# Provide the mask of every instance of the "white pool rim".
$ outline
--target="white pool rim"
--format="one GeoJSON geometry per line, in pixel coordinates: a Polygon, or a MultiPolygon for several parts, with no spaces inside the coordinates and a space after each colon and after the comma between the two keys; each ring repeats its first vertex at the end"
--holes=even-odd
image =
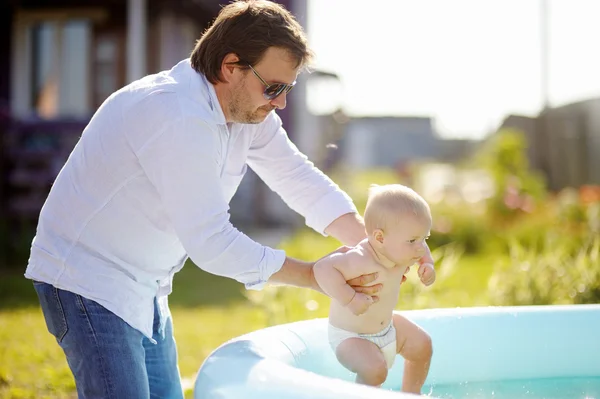
{"type": "MultiPolygon", "coordinates": [[[[594,305],[565,305],[510,307],[484,307],[437,309],[399,312],[426,330],[432,338],[434,350],[432,362],[426,385],[521,379],[576,377],[600,377],[600,304],[594,305]]],[[[198,399],[271,399],[335,399],[357,399],[416,398],[416,395],[402,394],[389,389],[400,387],[404,363],[399,356],[381,389],[354,384],[354,376],[339,364],[327,341],[327,319],[319,318],[266,328],[238,337],[223,344],[208,356],[200,368],[194,385],[194,397],[198,399]]]]}

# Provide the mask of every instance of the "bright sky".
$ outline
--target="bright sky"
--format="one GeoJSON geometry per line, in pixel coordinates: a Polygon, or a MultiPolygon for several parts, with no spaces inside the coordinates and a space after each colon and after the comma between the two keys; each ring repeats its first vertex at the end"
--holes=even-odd
{"type": "MultiPolygon", "coordinates": [[[[338,74],[343,82],[343,109],[351,115],[426,115],[435,118],[437,131],[444,136],[477,138],[490,131],[510,112],[535,116],[542,105],[541,56],[541,0],[308,0],[308,16],[307,31],[311,45],[317,55],[316,66],[338,74]]],[[[559,105],[600,95],[600,0],[549,0],[550,45],[549,60],[549,99],[551,105],[559,105]]]]}

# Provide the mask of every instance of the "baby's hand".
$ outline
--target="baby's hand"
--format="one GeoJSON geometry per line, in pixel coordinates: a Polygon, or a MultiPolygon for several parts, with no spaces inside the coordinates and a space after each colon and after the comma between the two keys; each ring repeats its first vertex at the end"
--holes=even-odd
{"type": "Polygon", "coordinates": [[[420,265],[418,270],[418,274],[421,281],[425,286],[429,286],[430,285],[435,281],[436,275],[435,270],[432,264],[428,263],[423,263],[425,264],[420,265]]]}
{"type": "Polygon", "coordinates": [[[361,293],[357,292],[354,297],[347,306],[351,310],[354,315],[360,315],[366,312],[369,307],[373,304],[373,300],[371,296],[361,293]]]}

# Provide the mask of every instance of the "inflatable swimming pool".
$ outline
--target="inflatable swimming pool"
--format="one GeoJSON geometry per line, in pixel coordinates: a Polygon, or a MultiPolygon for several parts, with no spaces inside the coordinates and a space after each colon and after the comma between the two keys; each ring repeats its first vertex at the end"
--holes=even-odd
{"type": "MultiPolygon", "coordinates": [[[[429,375],[422,392],[433,398],[487,398],[502,399],[513,398],[600,399],[600,305],[566,305],[559,306],[501,307],[438,309],[401,312],[407,317],[426,329],[433,339],[434,353],[429,375]]],[[[381,389],[354,384],[354,376],[338,363],[328,344],[325,319],[313,319],[266,328],[235,338],[216,349],[202,364],[195,382],[194,397],[198,399],[340,399],[359,399],[414,398],[419,396],[399,393],[404,362],[398,360],[390,371],[386,382],[381,389]]]]}

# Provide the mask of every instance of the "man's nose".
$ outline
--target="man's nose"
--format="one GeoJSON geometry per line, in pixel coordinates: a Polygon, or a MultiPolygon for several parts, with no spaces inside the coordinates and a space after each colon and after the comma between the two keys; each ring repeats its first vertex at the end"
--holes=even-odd
{"type": "Polygon", "coordinates": [[[276,107],[278,109],[283,110],[286,106],[287,97],[287,93],[285,91],[282,93],[277,97],[270,102],[272,106],[276,107]]]}

